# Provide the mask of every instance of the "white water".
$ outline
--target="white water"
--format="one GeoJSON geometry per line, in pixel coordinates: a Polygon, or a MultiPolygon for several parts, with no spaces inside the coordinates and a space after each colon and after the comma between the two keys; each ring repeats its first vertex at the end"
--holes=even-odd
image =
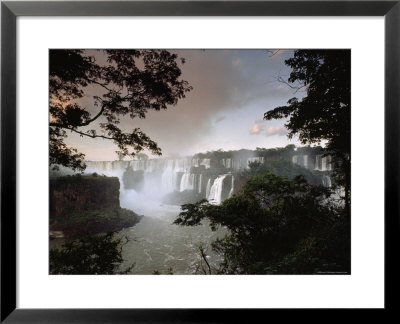
{"type": "Polygon", "coordinates": [[[306,155],[294,155],[292,158],[292,163],[299,165],[311,170],[313,169],[319,171],[332,171],[332,157],[329,155],[325,156],[321,155],[310,156],[306,155]]]}
{"type": "MultiPolygon", "coordinates": [[[[226,233],[226,229],[220,229],[215,232],[211,231],[207,223],[195,227],[172,225],[180,211],[180,206],[161,204],[162,198],[166,193],[176,190],[182,191],[187,190],[202,191],[203,174],[190,174],[190,167],[200,165],[209,166],[211,160],[195,160],[181,159],[179,160],[168,160],[152,162],[148,160],[131,162],[131,166],[136,171],[140,170],[144,171],[144,182],[142,190],[138,192],[132,189],[124,188],[122,178],[124,172],[129,164],[124,161],[110,162],[89,162],[86,172],[118,177],[121,185],[120,192],[120,204],[122,208],[130,209],[136,213],[143,216],[139,223],[132,227],[121,230],[117,235],[129,237],[129,241],[123,248],[122,255],[125,261],[122,265],[121,270],[135,262],[132,274],[151,274],[155,271],[166,274],[171,267],[174,274],[188,274],[195,273],[201,261],[199,250],[199,245],[206,246],[207,259],[210,264],[216,266],[222,261],[222,257],[214,253],[209,244],[217,238],[222,238],[226,233]]],[[[221,200],[222,184],[217,177],[213,193],[219,204],[221,200]]],[[[207,187],[211,191],[211,179],[209,179],[207,187]]]]}
{"type": "Polygon", "coordinates": [[[203,175],[201,173],[199,177],[198,189],[198,193],[201,193],[202,189],[201,191],[202,187],[202,179],[203,175]]]}
{"type": "Polygon", "coordinates": [[[231,189],[228,195],[228,198],[231,198],[233,194],[234,190],[234,180],[235,180],[233,176],[232,177],[231,189]]]}
{"type": "Polygon", "coordinates": [[[206,197],[208,198],[210,193],[211,187],[211,179],[209,179],[207,183],[206,192],[206,197]]]}
{"type": "Polygon", "coordinates": [[[221,200],[223,186],[223,182],[227,175],[226,173],[225,175],[221,175],[216,178],[210,190],[210,192],[207,198],[210,202],[211,203],[216,204],[220,204],[222,199],[221,200]]]}
{"type": "Polygon", "coordinates": [[[193,190],[194,188],[195,174],[185,173],[184,173],[181,180],[180,186],[180,190],[181,192],[187,190],[193,190]]]}
{"type": "Polygon", "coordinates": [[[330,176],[326,175],[325,174],[322,178],[323,185],[326,187],[330,187],[332,186],[332,182],[330,176]]]}
{"type": "Polygon", "coordinates": [[[174,206],[163,206],[162,213],[143,217],[139,223],[132,227],[120,231],[118,235],[121,237],[127,236],[130,240],[124,247],[122,251],[122,255],[125,261],[121,266],[121,270],[135,262],[135,265],[131,272],[133,274],[153,274],[154,271],[158,271],[162,274],[167,274],[170,267],[174,274],[194,274],[201,261],[198,247],[201,245],[206,246],[207,260],[211,265],[216,267],[222,261],[222,257],[213,252],[210,246],[210,242],[222,237],[226,234],[226,230],[220,229],[215,232],[211,231],[208,224],[199,225],[194,227],[173,225],[172,223],[179,211],[174,206]]]}

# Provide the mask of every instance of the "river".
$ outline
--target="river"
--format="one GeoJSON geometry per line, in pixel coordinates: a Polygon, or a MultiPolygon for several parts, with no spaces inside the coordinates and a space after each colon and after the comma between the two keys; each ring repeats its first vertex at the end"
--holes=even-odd
{"type": "MultiPolygon", "coordinates": [[[[212,232],[207,222],[195,227],[174,225],[173,221],[180,212],[180,206],[166,205],[146,199],[129,190],[130,191],[122,191],[120,197],[121,207],[129,209],[143,216],[139,223],[132,227],[117,232],[117,237],[128,237],[128,243],[123,246],[122,255],[124,261],[121,265],[121,270],[134,263],[131,274],[152,274],[156,272],[167,275],[172,269],[173,274],[191,274],[202,273],[202,269],[208,269],[200,254],[199,248],[201,244],[205,249],[208,263],[212,266],[217,266],[223,258],[211,250],[211,242],[218,238],[222,238],[226,233],[225,228],[212,232]]],[[[60,239],[50,240],[50,248],[61,246],[64,240],[60,239]]]]}

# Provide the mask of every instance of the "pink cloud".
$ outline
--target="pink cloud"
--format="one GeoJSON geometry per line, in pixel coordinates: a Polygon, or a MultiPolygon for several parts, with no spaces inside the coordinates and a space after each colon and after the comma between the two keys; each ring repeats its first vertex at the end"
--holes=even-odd
{"type": "Polygon", "coordinates": [[[257,123],[255,124],[254,124],[252,128],[249,129],[249,133],[253,135],[257,135],[261,133],[265,128],[266,126],[262,124],[257,123]]]}
{"type": "Polygon", "coordinates": [[[285,135],[287,134],[287,130],[282,126],[270,126],[266,129],[265,134],[266,136],[281,135],[285,135]]]}

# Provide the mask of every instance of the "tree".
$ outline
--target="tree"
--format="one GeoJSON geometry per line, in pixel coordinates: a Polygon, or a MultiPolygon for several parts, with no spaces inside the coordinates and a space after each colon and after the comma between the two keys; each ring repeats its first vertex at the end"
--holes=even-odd
{"type": "Polygon", "coordinates": [[[116,238],[113,232],[108,232],[107,234],[88,236],[82,238],[66,242],[61,249],[55,248],[50,250],[50,274],[128,274],[133,267],[132,265],[122,271],[119,271],[120,265],[123,261],[122,254],[122,248],[128,241],[128,239],[116,238]]]}
{"type": "Polygon", "coordinates": [[[294,97],[288,101],[288,105],[275,108],[263,114],[266,120],[288,118],[285,125],[289,132],[289,139],[298,134],[300,140],[303,144],[319,143],[323,140],[327,141],[326,150],[331,151],[337,166],[336,172],[338,182],[344,185],[346,213],[350,214],[350,173],[351,135],[350,131],[351,119],[351,103],[350,50],[296,50],[292,58],[285,60],[285,64],[292,68],[287,84],[297,89],[304,88],[307,95],[300,100],[294,97]]]}
{"type": "Polygon", "coordinates": [[[269,173],[249,178],[242,192],[224,201],[219,205],[211,205],[206,199],[196,203],[183,205],[181,213],[173,223],[184,226],[195,226],[200,224],[204,219],[208,219],[213,230],[222,225],[229,230],[229,234],[222,239],[216,240],[212,245],[214,249],[224,255],[224,260],[219,269],[220,273],[233,274],[292,273],[313,273],[323,271],[349,271],[349,250],[346,244],[346,232],[339,225],[342,219],[338,217],[339,210],[326,199],[331,193],[329,188],[310,185],[302,176],[298,176],[291,180],[274,175],[269,173]]]}
{"type": "MultiPolygon", "coordinates": [[[[77,170],[84,170],[85,166],[83,162],[84,154],[80,153],[74,148],[68,147],[63,140],[67,137],[67,131],[73,132],[86,137],[111,140],[117,145],[119,158],[129,155],[134,156],[136,152],[146,149],[150,150],[153,154],[160,155],[161,151],[157,144],[138,128],[134,128],[128,132],[124,132],[119,126],[121,117],[128,115],[131,118],[145,118],[148,111],[166,109],[170,105],[176,105],[179,99],[184,98],[186,93],[192,89],[185,80],[180,80],[181,72],[177,62],[179,57],[166,50],[111,50],[93,51],[92,55],[88,51],[78,50],[50,50],[50,79],[49,83],[50,95],[50,165],[56,168],[61,165],[77,170]],[[84,107],[82,97],[92,97],[92,107],[84,107]],[[96,62],[96,54],[107,62],[101,64],[96,62]],[[96,113],[90,113],[93,107],[97,109],[96,113]]],[[[180,62],[185,63],[183,57],[180,62]]]]}

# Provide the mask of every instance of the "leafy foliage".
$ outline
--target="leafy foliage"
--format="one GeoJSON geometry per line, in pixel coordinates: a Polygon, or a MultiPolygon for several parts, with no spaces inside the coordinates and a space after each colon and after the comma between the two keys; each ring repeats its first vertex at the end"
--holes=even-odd
{"type": "Polygon", "coordinates": [[[303,176],[298,176],[291,180],[268,173],[250,178],[247,182],[242,193],[226,200],[220,205],[212,205],[206,199],[193,204],[182,205],[182,211],[173,223],[184,226],[195,226],[200,224],[204,219],[208,219],[213,230],[220,226],[226,227],[230,234],[214,242],[213,248],[224,255],[224,260],[218,273],[233,274],[294,273],[313,273],[321,271],[349,271],[349,259],[345,254],[349,249],[346,238],[348,233],[346,227],[337,226],[341,221],[341,212],[338,207],[330,204],[328,198],[331,193],[329,189],[319,186],[313,186],[307,183],[303,176]],[[330,246],[343,245],[344,249],[339,251],[330,246]]]}
{"type": "Polygon", "coordinates": [[[300,100],[293,98],[289,100],[287,106],[278,107],[265,113],[264,117],[268,120],[280,118],[290,118],[285,126],[289,129],[289,139],[297,133],[302,143],[318,143],[322,140],[328,140],[328,149],[350,154],[350,113],[351,103],[350,88],[351,84],[350,71],[350,50],[296,50],[293,57],[284,62],[293,69],[288,80],[290,83],[300,82],[306,88],[307,96],[300,100]]]}
{"type": "Polygon", "coordinates": [[[109,232],[103,235],[88,236],[75,240],[65,242],[61,249],[50,249],[50,274],[125,274],[130,272],[134,264],[120,272],[119,267],[123,261],[122,254],[122,248],[128,241],[128,239],[116,238],[113,232],[109,232]]]}
{"type": "Polygon", "coordinates": [[[268,120],[274,119],[289,118],[285,125],[289,132],[289,139],[297,134],[302,143],[319,143],[323,140],[327,141],[326,149],[330,151],[336,166],[334,173],[336,183],[343,185],[345,190],[345,212],[350,218],[350,179],[351,127],[351,50],[296,50],[293,57],[285,61],[286,65],[292,68],[287,84],[300,84],[300,88],[304,88],[307,94],[303,99],[293,98],[288,101],[288,105],[275,108],[265,113],[264,118],[268,120]]]}
{"type": "Polygon", "coordinates": [[[74,132],[82,136],[112,140],[120,150],[116,152],[120,158],[127,155],[132,155],[146,148],[154,154],[160,155],[161,151],[157,144],[138,128],[134,128],[129,132],[124,132],[119,126],[120,118],[127,115],[131,118],[145,118],[148,110],[157,110],[166,109],[170,105],[176,105],[179,99],[184,98],[186,93],[192,89],[185,80],[180,80],[181,71],[177,62],[178,56],[165,50],[101,50],[106,62],[101,64],[97,63],[94,54],[89,56],[88,51],[78,50],[57,50],[50,50],[50,165],[58,164],[82,171],[85,167],[83,163],[84,155],[73,148],[69,148],[64,141],[67,136],[67,131],[74,132]],[[99,109],[93,116],[87,108],[83,106],[81,98],[91,93],[97,93],[92,98],[92,105],[99,109]]]}

